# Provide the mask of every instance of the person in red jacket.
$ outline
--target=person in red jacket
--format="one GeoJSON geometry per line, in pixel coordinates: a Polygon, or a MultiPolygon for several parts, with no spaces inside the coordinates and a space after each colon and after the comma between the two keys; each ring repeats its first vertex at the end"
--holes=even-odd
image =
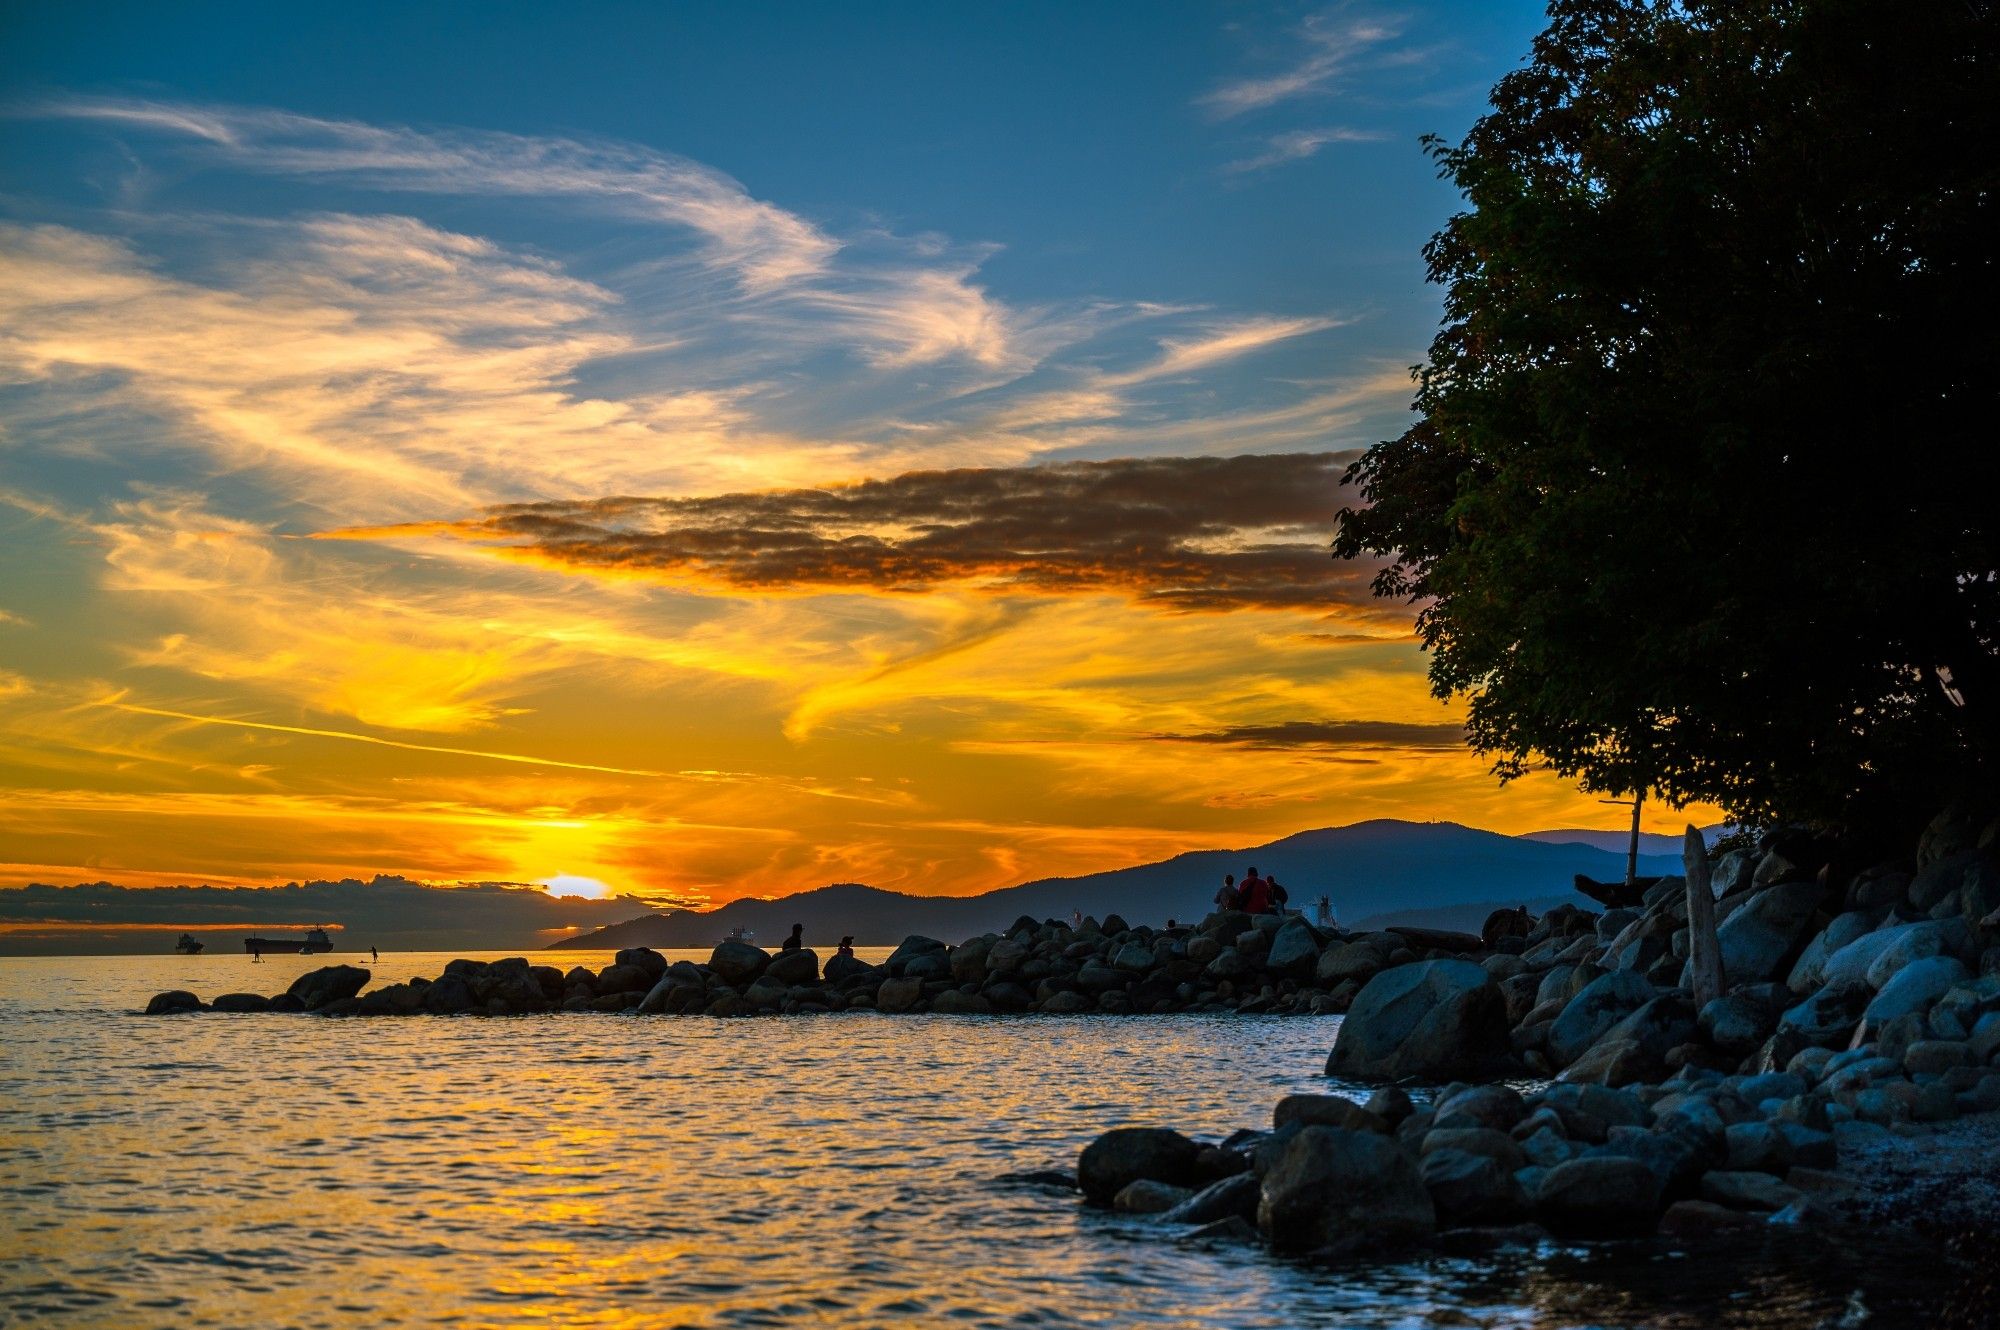
{"type": "Polygon", "coordinates": [[[1272,908],[1270,886],[1267,880],[1260,876],[1253,865],[1239,888],[1242,903],[1241,908],[1252,914],[1268,913],[1272,908]]]}

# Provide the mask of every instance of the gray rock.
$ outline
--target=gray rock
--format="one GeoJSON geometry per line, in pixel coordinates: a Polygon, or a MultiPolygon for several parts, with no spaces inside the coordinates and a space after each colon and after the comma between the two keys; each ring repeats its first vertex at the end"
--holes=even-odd
{"type": "Polygon", "coordinates": [[[789,951],[781,951],[772,956],[763,973],[764,977],[788,986],[812,984],[819,979],[819,960],[816,952],[808,947],[789,951]]]}
{"type": "Polygon", "coordinates": [[[1355,1079],[1440,1081],[1460,1077],[1479,1077],[1504,1071],[1510,1061],[1504,997],[1489,975],[1476,964],[1461,960],[1436,960],[1400,966],[1379,973],[1361,989],[1342,1022],[1326,1072],[1355,1079]]]}
{"type": "Polygon", "coordinates": [[[1596,1237],[1645,1234],[1653,1231],[1660,1211],[1661,1185],[1653,1170],[1637,1159],[1598,1155],[1571,1160],[1551,1168],[1540,1180],[1533,1198],[1535,1217],[1558,1235],[1596,1237]]]}
{"type": "Polygon", "coordinates": [[[1146,1214],[1161,1214],[1170,1211],[1190,1199],[1194,1195],[1193,1189],[1142,1178],[1129,1183],[1114,1196],[1111,1208],[1123,1213],[1146,1214]]]}
{"type": "Polygon", "coordinates": [[[1148,1180],[1176,1187],[1192,1187],[1201,1181],[1197,1164],[1199,1146],[1181,1133],[1163,1128],[1119,1128],[1103,1133],[1080,1153],[1077,1184],[1087,1199],[1098,1204],[1109,1204],[1117,1194],[1133,1182],[1148,1180]]]}
{"type": "Polygon", "coordinates": [[[1743,1057],[1755,1051],[1776,1030],[1780,1013],[1774,1006],[1744,993],[1736,993],[1714,998],[1700,1010],[1697,1022],[1702,1035],[1717,1049],[1732,1056],[1743,1057]]]}
{"type": "Polygon", "coordinates": [[[1432,1130],[1424,1135],[1419,1151],[1420,1157],[1436,1149],[1450,1149],[1488,1156],[1501,1162],[1512,1173],[1526,1166],[1528,1162],[1519,1143],[1506,1133],[1490,1128],[1449,1128],[1432,1130]]]}
{"type": "Polygon", "coordinates": [[[768,953],[750,944],[735,940],[727,940],[714,947],[708,963],[710,970],[724,982],[733,985],[747,984],[762,974],[771,960],[768,953]]]}
{"type": "Polygon", "coordinates": [[[1440,1224],[1458,1226],[1512,1222],[1526,1211],[1526,1197],[1511,1168],[1493,1156],[1448,1147],[1424,1151],[1419,1173],[1431,1198],[1440,1224]]]}
{"type": "Polygon", "coordinates": [[[156,994],[147,1004],[144,1015],[180,1014],[199,1011],[203,1008],[200,1000],[194,993],[183,990],[172,990],[156,994]]]}
{"type": "Polygon", "coordinates": [[[1255,1174],[1245,1171],[1222,1179],[1207,1186],[1165,1213],[1163,1218],[1171,1222],[1198,1224],[1208,1224],[1234,1215],[1254,1224],[1261,1190],[1261,1182],[1255,1174]]]}
{"type": "Polygon", "coordinates": [[[1810,934],[1825,890],[1813,881],[1785,881],[1755,893],[1719,927],[1717,935],[1723,967],[1725,988],[1774,978],[1800,950],[1810,934]]]}
{"type": "Polygon", "coordinates": [[[1152,970],[1158,962],[1150,947],[1135,941],[1118,948],[1111,958],[1111,965],[1115,970],[1129,974],[1144,974],[1152,970]]]}
{"type": "Polygon", "coordinates": [[[1781,1210],[1801,1199],[1805,1193],[1786,1184],[1767,1172],[1716,1170],[1704,1176],[1700,1184],[1701,1198],[1736,1210],[1771,1212],[1781,1210]]]}
{"type": "Polygon", "coordinates": [[[664,974],[669,965],[660,953],[650,948],[624,948],[615,953],[614,964],[634,966],[644,972],[650,980],[655,981],[664,974]]]}
{"type": "Polygon", "coordinates": [[[876,992],[876,1006],[878,1010],[894,1013],[906,1012],[915,1007],[922,998],[924,981],[915,977],[885,979],[876,992]]]}
{"type": "Polygon", "coordinates": [[[1276,1249],[1343,1253],[1369,1247],[1400,1245],[1427,1237],[1436,1226],[1436,1210],[1413,1158],[1389,1138],[1373,1132],[1355,1132],[1315,1126],[1300,1129],[1261,1180],[1258,1227],[1276,1249]]]}
{"type": "Polygon", "coordinates": [[[1870,986],[1879,990],[1904,969],[1923,959],[1943,955],[1965,958],[1975,954],[1974,939],[1970,928],[1962,918],[1918,923],[1900,931],[1890,944],[1879,952],[1868,968],[1866,978],[1870,986]]]}
{"type": "Polygon", "coordinates": [[[331,1003],[355,997],[372,977],[369,970],[347,965],[335,965],[316,969],[298,977],[288,988],[288,995],[299,1000],[307,1011],[317,1011],[331,1003]]]}
{"type": "Polygon", "coordinates": [[[1481,1085],[1469,1087],[1441,1096],[1434,1106],[1433,1130],[1487,1128],[1502,1132],[1509,1132],[1528,1115],[1527,1106],[1518,1092],[1505,1085],[1481,1085]]]}
{"type": "Polygon", "coordinates": [[[1324,950],[1315,967],[1315,978],[1322,986],[1333,986],[1346,979],[1353,979],[1365,983],[1386,966],[1385,953],[1372,944],[1357,941],[1324,950]]]}
{"type": "Polygon", "coordinates": [[[1782,1177],[1793,1163],[1794,1153],[1790,1139],[1774,1125],[1761,1122],[1745,1122],[1730,1125],[1726,1130],[1727,1167],[1734,1171],[1760,1172],[1782,1177]]]}
{"type": "Polygon", "coordinates": [[[1873,994],[1864,979],[1832,982],[1785,1012],[1780,1019],[1780,1033],[1790,1031],[1807,1042],[1825,1047],[1845,1046],[1873,994]]]}
{"type": "Polygon", "coordinates": [[[1933,955],[1912,962],[1890,977],[1866,1008],[1863,1016],[1873,1028],[1906,1015],[1921,1015],[1955,985],[1969,978],[1970,972],[1962,961],[1953,956],[1933,955]]]}
{"type": "Polygon", "coordinates": [[[1634,971],[1616,969],[1591,981],[1568,1002],[1550,1029],[1545,1047],[1550,1059],[1558,1066],[1566,1066],[1578,1058],[1621,1020],[1654,999],[1656,991],[1650,982],[1634,971]]]}
{"type": "Polygon", "coordinates": [[[987,997],[977,993],[966,993],[958,989],[948,989],[931,999],[931,1011],[942,1014],[989,1014],[994,1010],[993,1005],[987,997]]]}
{"type": "Polygon", "coordinates": [[[1903,1069],[1912,1076],[1927,1075],[1940,1075],[1956,1067],[1970,1067],[1977,1064],[1976,1056],[1969,1042],[1955,1041],[1927,1040],[1910,1044],[1902,1059],[1903,1069]]]}
{"type": "Polygon", "coordinates": [[[906,975],[911,962],[924,957],[936,957],[940,972],[935,978],[949,973],[948,949],[945,943],[922,935],[910,935],[898,946],[885,963],[891,976],[902,977],[906,975]]]}
{"type": "Polygon", "coordinates": [[[1391,1124],[1398,1124],[1412,1115],[1416,1110],[1409,1094],[1398,1087],[1388,1086],[1376,1090],[1363,1106],[1371,1113],[1391,1124]]]}
{"type": "Polygon", "coordinates": [[[1799,994],[1809,993],[1824,984],[1827,961],[1837,952],[1872,931],[1879,919],[1879,911],[1851,911],[1840,915],[1810,941],[1794,965],[1787,980],[1787,987],[1799,994]]]}
{"type": "Polygon", "coordinates": [[[1350,1099],[1335,1095],[1296,1094],[1283,1097],[1274,1110],[1273,1129],[1281,1129],[1291,1124],[1329,1126],[1349,1130],[1364,1130],[1387,1134],[1391,1129],[1390,1124],[1350,1099]]]}
{"type": "Polygon", "coordinates": [[[1300,918],[1286,920],[1272,937],[1265,964],[1270,971],[1284,976],[1301,979],[1315,973],[1320,954],[1319,941],[1310,925],[1300,918]]]}
{"type": "Polygon", "coordinates": [[[855,957],[836,954],[827,960],[822,971],[824,980],[829,983],[844,983],[868,974],[877,968],[855,957]]]}
{"type": "Polygon", "coordinates": [[[210,1004],[213,1011],[228,1013],[255,1013],[270,1011],[270,999],[263,995],[247,993],[231,993],[219,996],[210,1004]]]}

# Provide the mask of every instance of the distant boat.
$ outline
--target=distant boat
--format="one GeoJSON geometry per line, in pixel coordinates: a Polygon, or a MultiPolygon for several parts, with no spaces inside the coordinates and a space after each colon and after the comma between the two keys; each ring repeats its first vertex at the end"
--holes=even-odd
{"type": "Polygon", "coordinates": [[[175,946],[175,951],[184,955],[194,955],[200,953],[204,948],[204,943],[195,939],[189,933],[182,933],[175,946]]]}
{"type": "Polygon", "coordinates": [[[270,954],[312,954],[331,951],[334,947],[324,928],[314,928],[308,931],[304,939],[271,939],[256,937],[245,938],[244,943],[246,952],[253,955],[270,954]]]}
{"type": "Polygon", "coordinates": [[[754,940],[755,936],[754,931],[740,925],[732,929],[728,936],[721,940],[725,943],[732,942],[755,945],[754,940]]]}
{"type": "Polygon", "coordinates": [[[1334,911],[1329,897],[1323,894],[1315,904],[1315,922],[1321,929],[1332,930],[1337,927],[1334,911]]]}

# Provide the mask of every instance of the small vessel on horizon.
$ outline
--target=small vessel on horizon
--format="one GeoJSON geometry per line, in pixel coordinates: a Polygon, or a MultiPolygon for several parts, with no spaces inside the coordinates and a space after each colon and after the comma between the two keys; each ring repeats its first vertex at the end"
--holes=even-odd
{"type": "Polygon", "coordinates": [[[178,940],[174,948],[177,953],[184,955],[194,955],[199,953],[204,949],[205,943],[195,939],[188,933],[184,932],[178,940]]]}
{"type": "Polygon", "coordinates": [[[316,927],[308,931],[303,939],[250,937],[243,940],[246,952],[254,956],[265,954],[313,954],[332,951],[333,945],[325,929],[316,927]]]}
{"type": "Polygon", "coordinates": [[[736,942],[755,946],[755,936],[754,931],[740,925],[733,929],[721,942],[736,942]]]}

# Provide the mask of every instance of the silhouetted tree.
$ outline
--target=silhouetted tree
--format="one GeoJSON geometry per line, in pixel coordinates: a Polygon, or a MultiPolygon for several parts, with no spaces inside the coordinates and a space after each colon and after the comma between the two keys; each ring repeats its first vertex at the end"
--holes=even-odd
{"type": "Polygon", "coordinates": [[[1921,803],[2000,756],[2000,589],[1994,190],[2000,146],[1992,5],[1811,0],[1663,4],[1624,0],[1557,0],[1530,62],[1494,87],[1491,110],[1460,145],[1427,144],[1468,203],[1425,248],[1431,279],[1446,288],[1444,323],[1417,378],[1420,425],[1370,450],[1348,473],[1370,506],[1342,513],[1336,556],[1388,555],[1376,594],[1416,600],[1435,693],[1470,697],[1470,741],[1510,777],[1543,762],[1597,790],[1716,801],[1742,817],[1830,822],[1921,803]]]}

